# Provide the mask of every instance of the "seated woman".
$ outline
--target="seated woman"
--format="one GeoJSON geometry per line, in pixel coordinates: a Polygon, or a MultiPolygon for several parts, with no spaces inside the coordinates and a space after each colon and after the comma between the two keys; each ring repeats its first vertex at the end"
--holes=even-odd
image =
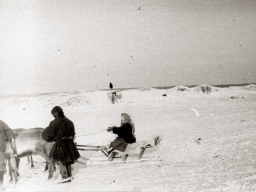
{"type": "Polygon", "coordinates": [[[116,150],[123,152],[125,151],[128,144],[135,143],[136,141],[136,139],[134,135],[135,129],[134,130],[134,125],[129,115],[125,113],[122,113],[121,116],[121,126],[119,127],[113,126],[115,127],[110,127],[106,130],[109,132],[111,132],[112,130],[113,133],[118,135],[114,141],[113,142],[112,141],[108,150],[101,149],[104,154],[109,157],[109,160],[112,160],[114,155],[113,151],[116,150]]]}

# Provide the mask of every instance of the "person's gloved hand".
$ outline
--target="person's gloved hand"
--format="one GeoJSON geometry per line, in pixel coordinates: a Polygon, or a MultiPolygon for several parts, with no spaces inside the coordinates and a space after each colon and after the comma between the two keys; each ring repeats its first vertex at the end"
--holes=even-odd
{"type": "Polygon", "coordinates": [[[109,132],[113,131],[113,128],[115,127],[108,127],[107,131],[109,132]]]}

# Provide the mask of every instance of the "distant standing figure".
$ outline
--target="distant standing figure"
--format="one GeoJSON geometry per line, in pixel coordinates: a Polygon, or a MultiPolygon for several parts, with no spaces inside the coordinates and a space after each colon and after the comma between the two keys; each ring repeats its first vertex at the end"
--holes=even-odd
{"type": "Polygon", "coordinates": [[[113,90],[113,84],[110,82],[109,86],[111,90],[112,88],[113,90]]]}
{"type": "Polygon", "coordinates": [[[42,137],[45,141],[50,142],[54,141],[55,143],[50,153],[50,159],[51,157],[54,161],[59,163],[60,171],[62,178],[61,183],[68,182],[70,182],[73,178],[71,172],[71,164],[80,157],[80,155],[74,142],[75,131],[73,122],[64,116],[64,113],[61,107],[57,106],[56,106],[51,110],[51,114],[56,118],[52,121],[51,121],[49,125],[45,130],[42,135],[42,137]]]}
{"type": "Polygon", "coordinates": [[[135,130],[134,125],[130,117],[127,113],[122,113],[121,116],[121,126],[119,127],[113,126],[115,127],[110,127],[106,130],[109,132],[111,132],[111,131],[119,136],[112,142],[111,143],[109,149],[107,150],[102,149],[102,151],[105,155],[109,157],[109,160],[112,160],[114,156],[114,155],[113,151],[116,150],[123,152],[125,151],[128,144],[135,143],[136,141],[135,134],[134,136],[135,130]]]}
{"type": "Polygon", "coordinates": [[[113,105],[116,101],[117,103],[116,92],[112,92],[112,94],[111,101],[113,105]]]}

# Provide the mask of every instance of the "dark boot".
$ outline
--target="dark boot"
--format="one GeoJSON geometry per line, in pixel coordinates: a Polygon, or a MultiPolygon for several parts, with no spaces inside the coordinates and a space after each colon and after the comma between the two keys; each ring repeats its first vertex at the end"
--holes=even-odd
{"type": "Polygon", "coordinates": [[[66,166],[67,172],[68,177],[72,177],[71,166],[71,164],[67,164],[66,166]]]}
{"type": "Polygon", "coordinates": [[[71,165],[66,165],[60,164],[60,171],[62,176],[62,180],[58,183],[62,183],[71,182],[72,178],[71,173],[71,165]]]}

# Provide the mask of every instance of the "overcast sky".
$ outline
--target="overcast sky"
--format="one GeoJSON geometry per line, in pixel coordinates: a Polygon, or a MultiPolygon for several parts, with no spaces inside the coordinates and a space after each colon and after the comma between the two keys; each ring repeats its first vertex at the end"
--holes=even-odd
{"type": "Polygon", "coordinates": [[[0,0],[0,94],[14,94],[68,91],[84,91],[107,88],[110,81],[117,88],[164,86],[174,85],[256,83],[256,0],[250,0],[151,0],[138,1],[120,0],[51,0],[11,1],[0,0]]]}

